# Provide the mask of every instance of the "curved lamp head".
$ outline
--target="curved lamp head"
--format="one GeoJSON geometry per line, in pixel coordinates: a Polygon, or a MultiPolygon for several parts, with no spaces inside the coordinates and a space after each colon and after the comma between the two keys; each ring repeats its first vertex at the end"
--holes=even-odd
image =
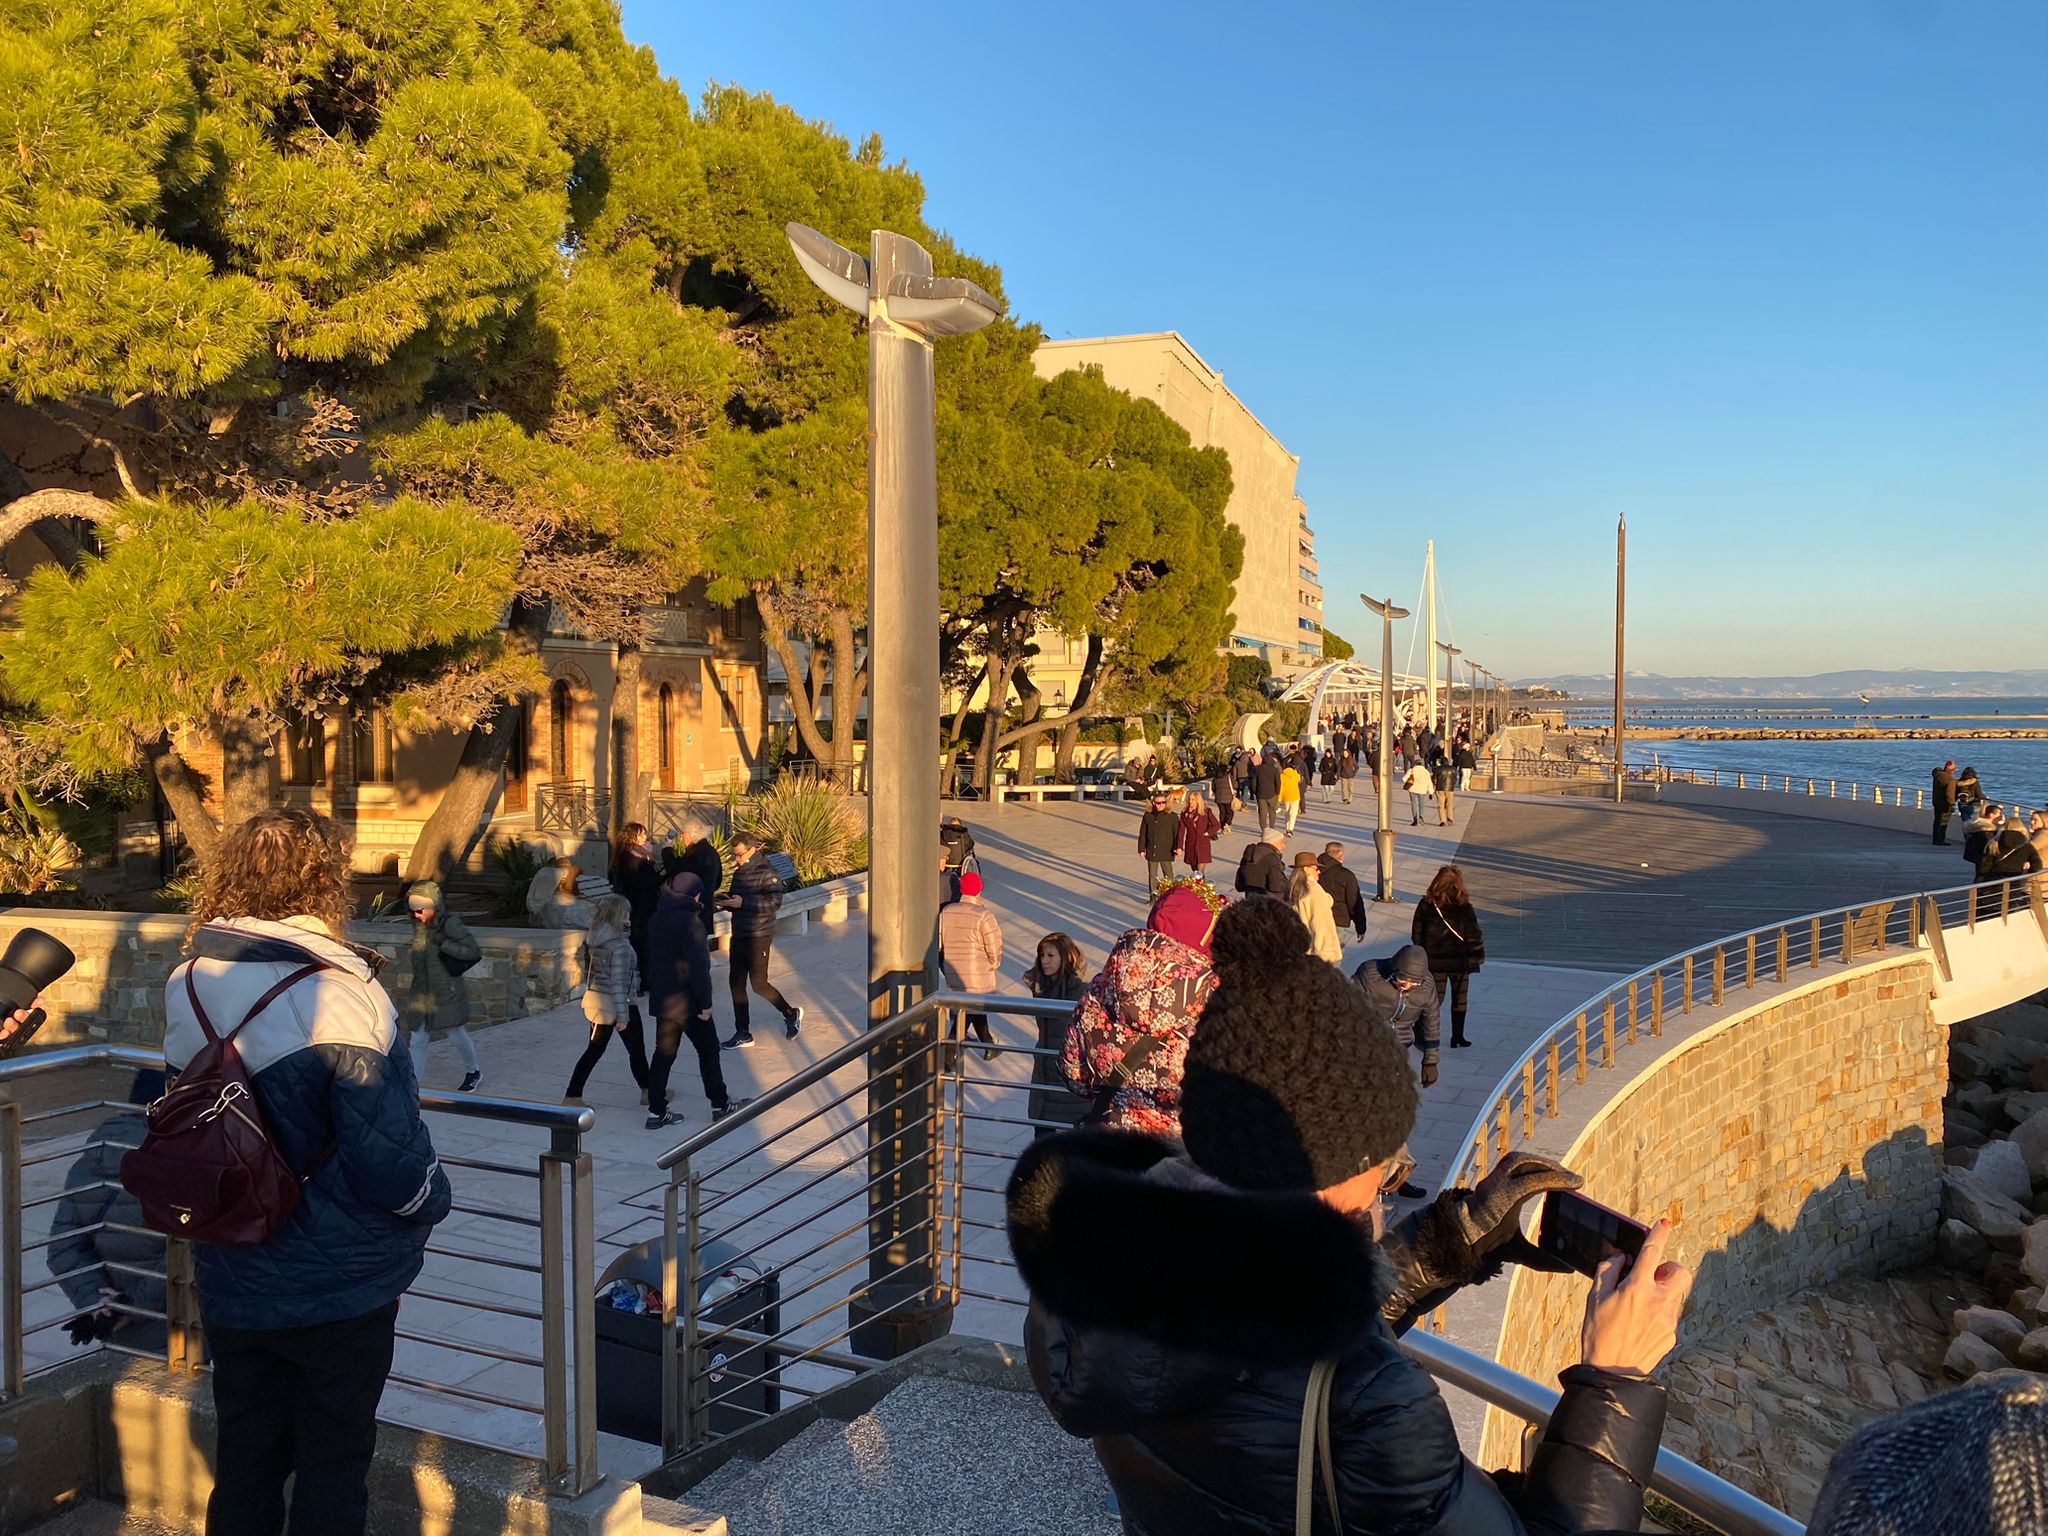
{"type": "Polygon", "coordinates": [[[857,312],[866,313],[869,299],[869,265],[866,258],[841,246],[816,230],[798,223],[785,224],[785,232],[801,267],[814,284],[837,302],[857,312]]]}
{"type": "MultiPolygon", "coordinates": [[[[963,334],[983,327],[1003,313],[1003,305],[967,279],[935,277],[898,272],[890,278],[886,292],[879,296],[890,321],[928,337],[963,334]]],[[[812,228],[791,221],[784,229],[800,265],[816,286],[845,307],[865,314],[872,296],[872,275],[868,259],[842,246],[812,228]]]]}

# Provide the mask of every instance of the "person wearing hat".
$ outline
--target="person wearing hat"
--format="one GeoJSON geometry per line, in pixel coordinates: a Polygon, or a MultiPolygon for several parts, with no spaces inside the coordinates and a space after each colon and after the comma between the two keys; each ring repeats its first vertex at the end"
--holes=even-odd
{"type": "Polygon", "coordinates": [[[1187,1047],[1214,984],[1208,943],[1224,898],[1205,883],[1189,881],[1172,884],[1154,901],[1145,926],[1122,934],[1079,1001],[1064,1040],[1061,1069],[1072,1092],[1095,1101],[1090,1120],[1104,1127],[1171,1137],[1178,1134],[1179,1083],[1187,1047]]]}
{"type": "Polygon", "coordinates": [[[1562,1395],[1521,1477],[1497,1483],[1465,1460],[1436,1383],[1398,1347],[1396,1332],[1460,1286],[1484,1281],[1510,1261],[1550,1267],[1520,1235],[1519,1210],[1544,1191],[1577,1187],[1576,1175],[1530,1153],[1509,1157],[1474,1189],[1449,1190],[1380,1239],[1379,1190],[1416,1117],[1417,1094],[1396,1042],[1371,1022],[1360,990],[1308,953],[1308,934],[1285,905],[1256,901],[1227,908],[1212,937],[1217,984],[1187,1049],[1180,1105],[1181,1146],[1159,1137],[1066,1132],[1035,1142],[1015,1164],[1006,1192],[1008,1239],[1032,1299],[1024,1338],[1034,1387],[1068,1433],[1091,1437],[1131,1536],[1267,1536],[1276,1531],[1429,1532],[1436,1536],[1636,1529],[1662,1431],[1665,1388],[1649,1375],[1673,1346],[1690,1273],[1664,1258],[1672,1229],[1660,1220],[1626,1278],[1611,1264],[1591,1289],[1579,1363],[1561,1372],[1562,1395]],[[1314,1521],[1295,1520],[1303,1437],[1326,1444],[1314,1521]],[[1327,1410],[1306,1427],[1311,1388],[1325,1385],[1327,1410]]]}
{"type": "MultiPolygon", "coordinates": [[[[941,966],[947,988],[976,995],[996,992],[1003,953],[1003,938],[998,917],[983,898],[984,884],[981,874],[969,870],[960,876],[960,899],[942,909],[938,921],[941,966]]],[[[984,1044],[984,1059],[995,1057],[993,1034],[986,1013],[966,1013],[965,1024],[984,1044]]]]}
{"type": "Polygon", "coordinates": [[[1137,848],[1146,866],[1146,890],[1149,898],[1163,884],[1173,878],[1175,856],[1179,830],[1179,818],[1169,809],[1167,791],[1154,787],[1150,794],[1148,807],[1141,815],[1137,833],[1137,848]]]}
{"type": "Polygon", "coordinates": [[[1240,894],[1269,896],[1284,900],[1288,898],[1289,878],[1283,855],[1286,835],[1276,827],[1261,832],[1259,839],[1247,846],[1241,858],[1235,886],[1240,894]]]}
{"type": "Polygon", "coordinates": [[[1808,1524],[1808,1536],[2033,1536],[2048,1529],[2048,1385],[2039,1374],[2013,1370],[1983,1373],[1961,1387],[1914,1403],[1857,1431],[1834,1455],[1808,1524]]]}
{"type": "Polygon", "coordinates": [[[1319,861],[1314,853],[1303,850],[1296,853],[1288,891],[1289,904],[1308,931],[1311,939],[1311,952],[1319,959],[1332,964],[1341,963],[1342,947],[1335,925],[1333,899],[1321,882],[1319,861]]]}
{"type": "Polygon", "coordinates": [[[683,1116],[669,1109],[668,1080],[682,1040],[687,1037],[698,1055],[702,1085],[717,1121],[749,1101],[731,1097],[721,1071],[720,1046],[713,1021],[708,934],[703,919],[703,884],[693,872],[679,869],[664,882],[648,930],[648,998],[656,1023],[656,1047],[648,1065],[646,1129],[657,1129],[681,1122],[683,1116]]]}
{"type": "Polygon", "coordinates": [[[410,982],[401,1004],[416,1069],[423,1080],[427,1049],[433,1040],[452,1039],[465,1071],[457,1091],[475,1092],[483,1078],[474,1043],[466,1028],[467,996],[464,973],[481,959],[481,946],[459,916],[447,910],[439,884],[423,879],[409,889],[406,900],[413,923],[409,946],[410,982]]]}

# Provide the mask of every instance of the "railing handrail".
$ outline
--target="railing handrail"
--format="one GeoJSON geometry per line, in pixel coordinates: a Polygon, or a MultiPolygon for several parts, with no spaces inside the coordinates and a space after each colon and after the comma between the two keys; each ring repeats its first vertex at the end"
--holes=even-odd
{"type": "Polygon", "coordinates": [[[1525,1071],[1565,1032],[1575,1033],[1577,1020],[1602,1002],[1651,977],[1655,977],[1705,955],[1743,945],[1750,938],[1858,915],[1872,908],[1922,902],[1962,895],[1972,898],[2002,886],[2023,892],[2040,875],[2026,874],[2005,879],[1881,897],[1794,916],[1723,935],[1660,958],[1597,989],[1542,1030],[1492,1086],[1452,1156],[1449,1177],[1453,1178],[1470,1165],[1473,1151],[1490,1133],[1490,1126],[1502,1097],[1512,1097],[1524,1081],[1525,1071]]]}
{"type": "MultiPolygon", "coordinates": [[[[1435,1377],[1531,1424],[1545,1424],[1555,1411],[1561,1393],[1467,1348],[1417,1327],[1400,1337],[1400,1347],[1435,1377]]],[[[1731,1536],[1801,1536],[1805,1524],[1677,1453],[1660,1446],[1649,1486],[1731,1536]]]]}
{"type": "Polygon", "coordinates": [[[943,991],[933,993],[892,1018],[874,1026],[725,1117],[697,1131],[657,1157],[656,1165],[665,1171],[727,1137],[782,1104],[826,1080],[881,1045],[886,1044],[941,1009],[950,1008],[973,1012],[997,1011],[1024,1017],[1056,1017],[1073,1012],[1073,1002],[1000,994],[975,994],[943,991]]]}

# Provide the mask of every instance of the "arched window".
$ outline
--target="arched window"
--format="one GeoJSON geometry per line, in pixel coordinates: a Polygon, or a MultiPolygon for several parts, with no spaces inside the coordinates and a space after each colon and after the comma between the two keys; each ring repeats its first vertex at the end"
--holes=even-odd
{"type": "Polygon", "coordinates": [[[573,778],[570,766],[571,723],[573,704],[570,683],[565,679],[556,679],[550,691],[550,778],[558,783],[573,778]]]}
{"type": "Polygon", "coordinates": [[[527,704],[523,701],[516,707],[511,726],[511,738],[507,748],[504,771],[505,779],[503,809],[507,811],[525,811],[529,806],[527,777],[529,765],[529,712],[527,704]]]}
{"type": "Polygon", "coordinates": [[[657,744],[658,782],[664,790],[674,790],[674,693],[671,684],[664,682],[660,687],[657,700],[657,744]]]}

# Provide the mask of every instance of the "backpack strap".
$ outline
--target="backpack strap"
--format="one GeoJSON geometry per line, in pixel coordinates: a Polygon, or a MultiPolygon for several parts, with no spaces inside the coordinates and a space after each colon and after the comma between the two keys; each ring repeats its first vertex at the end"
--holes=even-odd
{"type": "Polygon", "coordinates": [[[200,1000],[193,978],[194,965],[188,964],[185,969],[184,978],[188,999],[197,1021],[210,1043],[221,1043],[232,1040],[259,1014],[279,996],[301,981],[319,972],[334,968],[324,962],[312,961],[294,969],[260,996],[246,1012],[239,1023],[224,1037],[217,1032],[200,1000]]]}
{"type": "Polygon", "coordinates": [[[1147,1034],[1141,1036],[1126,1049],[1097,1095],[1089,1112],[1089,1119],[1099,1122],[1107,1117],[1117,1094],[1164,1042],[1161,1036],[1147,1034]]]}

